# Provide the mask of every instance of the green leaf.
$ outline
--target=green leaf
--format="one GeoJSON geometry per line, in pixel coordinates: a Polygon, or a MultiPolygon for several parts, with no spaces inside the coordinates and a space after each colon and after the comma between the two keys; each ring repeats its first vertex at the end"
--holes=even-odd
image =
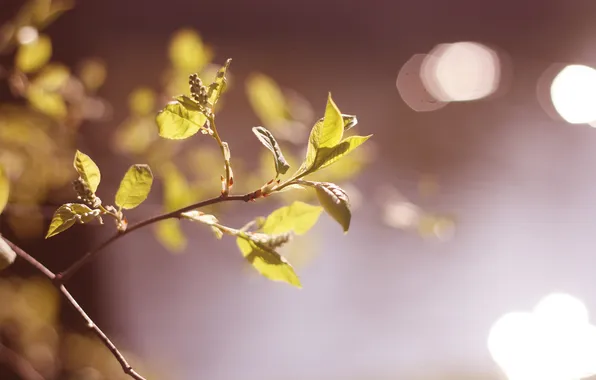
{"type": "Polygon", "coordinates": [[[322,148],[318,150],[312,166],[309,171],[310,172],[324,168],[330,165],[346,155],[362,144],[373,135],[367,136],[352,136],[347,138],[337,145],[331,148],[322,148]]]}
{"type": "Polygon", "coordinates": [[[5,269],[12,264],[15,260],[17,255],[4,239],[0,235],[0,271],[5,269]]]}
{"type": "Polygon", "coordinates": [[[188,108],[185,104],[180,103],[180,101],[174,101],[167,104],[165,108],[158,113],[156,120],[158,127],[158,132],[161,137],[168,139],[174,139],[176,140],[185,139],[197,133],[205,124],[207,120],[206,116],[200,111],[188,108]]]}
{"type": "Polygon", "coordinates": [[[73,226],[76,222],[83,223],[87,223],[99,216],[97,210],[91,210],[87,205],[68,203],[59,207],[54,214],[46,236],[46,239],[62,232],[73,226]]]}
{"type": "Polygon", "coordinates": [[[60,93],[44,90],[43,88],[36,85],[32,85],[27,88],[26,97],[32,107],[45,114],[59,120],[65,119],[68,113],[66,104],[63,97],[60,93]]]}
{"type": "Polygon", "coordinates": [[[100,170],[92,159],[87,155],[77,150],[75,156],[73,165],[75,169],[79,175],[81,179],[91,190],[94,194],[96,192],[100,182],[101,178],[100,170]]]}
{"type": "Polygon", "coordinates": [[[116,205],[122,209],[133,209],[145,201],[151,189],[153,181],[153,175],[149,166],[137,164],[130,167],[121,182],[116,194],[115,199],[116,205]]]}
{"type": "Polygon", "coordinates": [[[209,85],[208,94],[208,102],[213,110],[214,105],[215,106],[221,95],[225,90],[227,85],[227,81],[226,74],[228,69],[231,62],[231,58],[226,60],[225,64],[218,71],[215,79],[213,83],[209,85]]]}
{"type": "Polygon", "coordinates": [[[290,167],[290,166],[285,159],[278,143],[272,134],[268,130],[263,127],[255,127],[251,129],[262,144],[273,153],[274,161],[277,174],[285,174],[290,167]]]}
{"type": "Polygon", "coordinates": [[[128,99],[129,103],[129,107],[132,113],[139,116],[145,116],[149,114],[154,112],[155,103],[156,99],[156,95],[154,91],[145,87],[141,87],[136,89],[130,94],[128,99]]]}
{"type": "Polygon", "coordinates": [[[300,168],[309,169],[315,160],[319,149],[333,147],[339,143],[343,137],[344,125],[344,121],[342,115],[329,94],[324,118],[318,120],[313,127],[311,131],[308,144],[306,157],[304,162],[300,168]]]}
{"type": "Polygon", "coordinates": [[[312,228],[316,223],[323,209],[322,207],[310,205],[299,201],[295,201],[289,206],[282,207],[274,211],[267,217],[261,230],[265,233],[272,235],[284,233],[292,231],[298,235],[302,235],[312,228]]]}
{"type": "Polygon", "coordinates": [[[320,182],[318,183],[314,183],[317,196],[321,204],[327,213],[340,224],[346,233],[349,229],[351,217],[350,205],[348,197],[345,191],[338,186],[331,183],[320,182]]]}
{"type": "Polygon", "coordinates": [[[182,252],[186,248],[187,244],[187,240],[181,229],[179,221],[174,219],[168,219],[155,224],[155,231],[157,240],[167,249],[172,252],[182,252]]]}
{"type": "Polygon", "coordinates": [[[37,40],[30,43],[19,46],[15,58],[15,64],[18,69],[25,73],[31,73],[37,71],[47,63],[51,57],[52,53],[52,46],[51,39],[45,35],[39,35],[37,40]]]}
{"type": "Polygon", "coordinates": [[[2,213],[8,202],[9,195],[10,183],[8,178],[3,168],[1,166],[0,169],[0,214],[2,213]]]}
{"type": "Polygon", "coordinates": [[[300,280],[289,263],[283,257],[273,250],[253,241],[245,234],[241,234],[237,239],[237,244],[244,257],[248,260],[259,273],[270,280],[285,282],[296,287],[301,288],[300,280]]]}
{"type": "Polygon", "coordinates": [[[177,69],[183,71],[187,75],[191,72],[196,72],[201,71],[206,64],[211,60],[211,53],[208,48],[206,48],[199,34],[193,30],[189,29],[181,29],[173,37],[170,43],[169,50],[169,56],[173,66],[177,69]]]}
{"type": "Polygon", "coordinates": [[[316,123],[311,132],[309,140],[309,145],[312,145],[316,149],[327,147],[332,147],[338,144],[341,140],[343,136],[344,125],[341,113],[332,99],[331,94],[329,94],[324,118],[323,118],[322,123],[316,123]]]}

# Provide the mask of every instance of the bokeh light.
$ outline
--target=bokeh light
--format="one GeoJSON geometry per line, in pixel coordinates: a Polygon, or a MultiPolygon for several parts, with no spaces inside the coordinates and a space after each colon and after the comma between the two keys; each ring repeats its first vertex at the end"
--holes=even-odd
{"type": "Polygon", "coordinates": [[[590,123],[596,121],[596,70],[590,67],[582,65],[570,65],[562,69],[554,79],[550,89],[550,93],[553,105],[560,116],[568,122],[574,124],[590,123]]]}
{"type": "Polygon", "coordinates": [[[404,102],[413,110],[419,112],[423,112],[434,111],[445,107],[447,103],[439,101],[427,91],[421,79],[421,71],[423,63],[426,58],[426,54],[416,54],[409,59],[402,67],[399,72],[396,83],[397,89],[404,102]]]}
{"type": "Polygon", "coordinates": [[[36,28],[29,26],[24,26],[19,29],[16,35],[16,37],[19,43],[23,45],[33,43],[37,40],[39,36],[38,31],[36,28]]]}
{"type": "Polygon", "coordinates": [[[436,46],[423,62],[421,73],[422,82],[429,93],[436,99],[444,102],[457,101],[468,101],[480,99],[488,96],[495,92],[499,85],[501,74],[501,67],[499,58],[495,51],[481,44],[472,42],[458,42],[449,44],[443,44],[436,46]]]}
{"type": "Polygon", "coordinates": [[[555,293],[544,297],[536,306],[532,312],[512,312],[501,317],[491,328],[488,339],[488,348],[493,358],[501,367],[510,380],[572,380],[588,377],[596,374],[596,365],[593,360],[596,355],[596,327],[589,324],[587,309],[581,300],[567,294],[555,293]]]}

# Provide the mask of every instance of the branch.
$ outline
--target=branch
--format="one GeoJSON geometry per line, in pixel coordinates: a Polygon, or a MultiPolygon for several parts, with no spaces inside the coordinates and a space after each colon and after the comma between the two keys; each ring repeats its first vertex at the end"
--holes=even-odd
{"type": "Polygon", "coordinates": [[[229,158],[229,149],[226,153],[226,149],[224,146],[225,143],[221,140],[217,130],[213,114],[209,119],[209,123],[211,128],[213,132],[213,136],[217,142],[219,146],[224,160],[225,170],[225,179],[222,181],[225,181],[224,185],[222,189],[222,193],[227,196],[229,193],[230,187],[232,186],[233,182],[231,166],[229,158]]]}
{"type": "MultiPolygon", "coordinates": [[[[135,371],[120,352],[114,344],[86,313],[65,287],[62,283],[58,281],[58,277],[51,271],[42,264],[19,247],[10,241],[0,235],[15,252],[20,258],[26,261],[51,281],[53,285],[57,288],[76,311],[85,321],[88,327],[100,340],[108,349],[120,364],[125,374],[136,380],[144,380],[146,379],[135,371]]],[[[25,377],[26,379],[43,380],[43,378],[29,377],[25,377]]]]}
{"type": "Polygon", "coordinates": [[[210,205],[230,201],[242,201],[247,202],[256,198],[257,191],[243,195],[229,196],[223,195],[193,204],[180,209],[153,217],[137,223],[129,227],[124,232],[119,232],[114,235],[94,249],[89,251],[64,271],[56,275],[55,281],[60,284],[63,284],[83,266],[95,258],[100,251],[117,240],[138,229],[167,219],[180,218],[182,213],[204,207],[210,205]]]}
{"type": "Polygon", "coordinates": [[[33,367],[31,363],[17,353],[1,343],[0,344],[0,360],[11,366],[14,373],[24,380],[45,380],[43,376],[33,367]]]}

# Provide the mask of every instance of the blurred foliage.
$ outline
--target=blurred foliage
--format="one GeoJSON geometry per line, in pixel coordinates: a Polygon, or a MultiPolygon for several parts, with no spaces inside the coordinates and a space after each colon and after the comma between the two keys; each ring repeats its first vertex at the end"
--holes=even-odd
{"type": "MultiPolygon", "coordinates": [[[[29,362],[44,379],[129,379],[111,353],[95,336],[69,331],[59,324],[59,295],[48,279],[34,278],[27,279],[19,278],[0,278],[0,301],[2,305],[0,309],[0,347],[7,347],[29,362]]],[[[144,365],[130,354],[123,352],[135,367],[147,373],[144,365]]]]}
{"type": "Polygon", "coordinates": [[[39,33],[65,11],[73,6],[73,1],[47,0],[31,0],[26,2],[14,18],[0,28],[0,55],[14,55],[12,67],[0,67],[0,78],[7,79],[15,102],[0,104],[0,163],[11,183],[10,205],[6,219],[11,228],[21,237],[39,236],[43,230],[43,217],[39,205],[61,201],[58,190],[63,189],[72,179],[70,171],[74,143],[83,122],[103,119],[108,116],[109,106],[96,92],[105,79],[106,68],[98,59],[83,60],[77,73],[73,73],[69,68],[52,60],[52,43],[50,37],[39,33]]]}

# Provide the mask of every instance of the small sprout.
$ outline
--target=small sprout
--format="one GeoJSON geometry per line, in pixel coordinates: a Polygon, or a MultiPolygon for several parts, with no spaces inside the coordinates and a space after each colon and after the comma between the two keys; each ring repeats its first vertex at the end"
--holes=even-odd
{"type": "Polygon", "coordinates": [[[201,106],[206,107],[208,100],[208,94],[207,87],[203,85],[201,80],[196,73],[190,75],[189,78],[190,93],[192,98],[201,106]]]}
{"type": "Polygon", "coordinates": [[[84,180],[80,177],[73,182],[73,188],[77,194],[77,198],[90,207],[95,209],[101,207],[102,203],[101,199],[92,191],[84,180]]]}

